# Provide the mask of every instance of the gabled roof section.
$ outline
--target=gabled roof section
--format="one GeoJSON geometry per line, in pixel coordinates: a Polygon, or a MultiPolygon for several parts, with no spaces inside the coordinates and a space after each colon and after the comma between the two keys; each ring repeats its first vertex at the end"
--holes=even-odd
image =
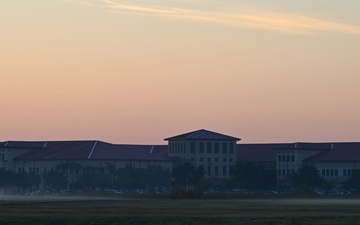
{"type": "Polygon", "coordinates": [[[272,143],[268,144],[237,144],[237,161],[243,161],[264,162],[276,162],[277,149],[288,148],[292,148],[290,147],[294,144],[286,143],[281,144],[275,143],[272,143]]]}
{"type": "Polygon", "coordinates": [[[15,148],[28,149],[32,149],[41,148],[47,143],[44,141],[6,141],[8,142],[4,142],[0,143],[1,148],[2,147],[15,148]]]}
{"type": "Polygon", "coordinates": [[[325,143],[330,147],[326,150],[324,150],[319,153],[309,157],[309,158],[303,160],[306,162],[351,162],[360,161],[360,142],[342,142],[340,143],[325,143]]]}
{"type": "Polygon", "coordinates": [[[168,153],[167,145],[129,145],[123,144],[115,145],[107,143],[101,142],[96,145],[89,159],[100,160],[124,160],[129,161],[133,160],[148,161],[171,161],[178,159],[175,157],[169,157],[167,153],[168,153]]]}
{"type": "Polygon", "coordinates": [[[14,160],[76,160],[87,159],[92,149],[96,142],[97,141],[51,141],[47,142],[43,142],[42,148],[38,148],[34,150],[14,158],[14,160]]]}
{"type": "Polygon", "coordinates": [[[222,134],[210,131],[203,129],[200,130],[197,130],[192,132],[186,133],[179,135],[171,137],[164,139],[165,141],[182,140],[233,140],[238,141],[242,139],[238,138],[222,134]]]}
{"type": "Polygon", "coordinates": [[[176,161],[180,159],[176,157],[169,157],[167,153],[167,145],[116,145],[99,141],[51,141],[47,142],[43,142],[43,146],[40,148],[36,148],[29,152],[14,158],[14,160],[21,161],[50,160],[121,160],[129,161],[133,160],[140,161],[176,161]]]}

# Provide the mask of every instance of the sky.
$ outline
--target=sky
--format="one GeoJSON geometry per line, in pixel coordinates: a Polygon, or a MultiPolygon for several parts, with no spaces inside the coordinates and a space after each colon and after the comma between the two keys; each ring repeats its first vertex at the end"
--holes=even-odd
{"type": "Polygon", "coordinates": [[[52,0],[1,0],[0,5],[0,141],[15,140],[100,140],[113,143],[132,144],[165,144],[164,138],[199,129],[205,129],[241,138],[241,143],[316,142],[333,142],[360,141],[360,0],[304,0],[300,1],[278,0],[52,0]]]}

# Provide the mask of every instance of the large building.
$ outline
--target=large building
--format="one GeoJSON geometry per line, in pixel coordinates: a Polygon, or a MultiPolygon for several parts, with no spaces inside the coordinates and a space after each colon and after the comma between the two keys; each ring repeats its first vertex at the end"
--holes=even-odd
{"type": "Polygon", "coordinates": [[[114,144],[98,141],[12,141],[0,142],[0,169],[18,172],[23,171],[29,173],[42,174],[55,169],[56,164],[75,162],[80,163],[83,167],[88,166],[105,167],[110,164],[116,168],[122,168],[128,165],[144,168],[150,165],[159,165],[170,170],[179,163],[186,162],[192,162],[196,167],[203,166],[205,170],[205,177],[228,178],[231,165],[237,161],[248,161],[275,165],[278,170],[279,177],[285,177],[300,168],[303,163],[308,163],[316,166],[323,177],[341,182],[349,178],[353,170],[360,168],[360,142],[346,143],[288,143],[266,144],[238,144],[239,138],[234,137],[206,130],[195,131],[167,138],[168,145],[136,145],[114,144]]]}

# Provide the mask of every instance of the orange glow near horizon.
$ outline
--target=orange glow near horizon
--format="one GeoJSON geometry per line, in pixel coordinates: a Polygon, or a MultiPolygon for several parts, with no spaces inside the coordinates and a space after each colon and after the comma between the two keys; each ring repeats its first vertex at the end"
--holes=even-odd
{"type": "Polygon", "coordinates": [[[17,0],[5,0],[0,5],[0,63],[1,97],[0,120],[1,124],[0,141],[13,140],[75,140],[84,139],[99,140],[117,143],[164,144],[163,138],[199,129],[206,129],[241,138],[242,143],[315,141],[360,141],[360,104],[358,99],[360,79],[360,28],[359,3],[351,1],[347,7],[331,2],[323,12],[320,7],[308,13],[304,13],[311,3],[307,0],[298,4],[296,8],[274,1],[268,5],[249,5],[246,0],[238,3],[223,1],[160,1],[155,5],[150,1],[139,0],[129,5],[126,1],[116,0],[87,1],[67,0],[22,2],[17,0]]]}

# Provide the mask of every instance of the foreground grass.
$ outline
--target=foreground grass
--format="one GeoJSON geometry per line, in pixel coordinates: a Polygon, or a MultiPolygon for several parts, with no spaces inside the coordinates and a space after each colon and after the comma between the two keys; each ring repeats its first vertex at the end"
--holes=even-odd
{"type": "Polygon", "coordinates": [[[82,224],[93,225],[108,224],[139,224],[143,225],[162,224],[180,225],[187,224],[219,224],[260,225],[269,224],[280,225],[333,224],[339,225],[360,224],[360,200],[356,199],[259,199],[215,200],[182,200],[130,199],[91,198],[71,197],[63,198],[59,197],[55,198],[40,198],[0,199],[0,224],[55,225],[72,224],[77,225],[82,224]]]}

